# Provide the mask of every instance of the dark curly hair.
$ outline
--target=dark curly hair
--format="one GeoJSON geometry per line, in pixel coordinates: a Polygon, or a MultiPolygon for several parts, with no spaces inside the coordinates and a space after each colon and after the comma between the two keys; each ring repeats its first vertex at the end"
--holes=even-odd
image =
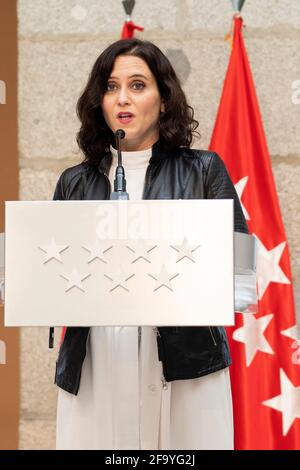
{"type": "Polygon", "coordinates": [[[106,89],[108,80],[112,71],[115,60],[119,55],[131,55],[136,56],[144,60],[155,77],[160,94],[165,104],[165,112],[159,117],[159,139],[162,145],[169,149],[180,147],[190,147],[193,137],[201,135],[195,130],[199,124],[194,118],[194,110],[188,104],[178,78],[169,60],[156,45],[148,41],[135,38],[115,41],[103,51],[97,59],[92,69],[86,86],[77,103],[76,113],[82,125],[77,135],[77,143],[85,156],[84,163],[98,166],[101,159],[110,153],[109,144],[115,145],[114,134],[105,122],[102,111],[101,105],[106,89]]]}

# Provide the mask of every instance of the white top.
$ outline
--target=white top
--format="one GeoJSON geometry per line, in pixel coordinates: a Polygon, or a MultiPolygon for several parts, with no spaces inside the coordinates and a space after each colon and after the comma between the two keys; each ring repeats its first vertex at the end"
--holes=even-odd
{"type": "MultiPolygon", "coordinates": [[[[155,333],[151,327],[141,327],[141,340],[139,344],[137,327],[91,327],[88,337],[86,355],[82,369],[80,388],[77,397],[59,388],[58,395],[56,449],[112,449],[116,450],[147,449],[233,449],[233,432],[230,382],[228,368],[198,379],[188,380],[180,380],[170,383],[164,389],[162,383],[162,364],[159,360],[155,333]]],[[[141,200],[145,174],[152,152],[152,148],[142,151],[122,152],[122,163],[124,167],[128,193],[131,200],[141,200]]],[[[111,146],[113,159],[109,174],[110,183],[113,185],[117,163],[117,151],[111,146]]]]}
{"type": "MultiPolygon", "coordinates": [[[[139,151],[122,151],[122,165],[125,171],[126,187],[126,191],[128,192],[130,200],[141,200],[143,191],[145,174],[150,159],[152,155],[152,146],[148,149],[139,151]]],[[[112,164],[109,173],[109,178],[113,192],[114,185],[115,173],[118,162],[118,156],[117,151],[114,147],[110,146],[110,148],[112,155],[112,164]]]]}

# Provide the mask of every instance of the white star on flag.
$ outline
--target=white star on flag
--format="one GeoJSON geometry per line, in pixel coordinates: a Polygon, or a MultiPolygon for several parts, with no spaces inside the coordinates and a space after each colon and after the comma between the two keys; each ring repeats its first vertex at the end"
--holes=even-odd
{"type": "Polygon", "coordinates": [[[281,394],[274,397],[261,403],[264,405],[281,412],[282,414],[282,419],[283,435],[285,436],[288,432],[296,418],[300,418],[300,386],[296,387],[294,386],[285,373],[283,369],[280,369],[280,382],[281,394]]]}
{"type": "Polygon", "coordinates": [[[243,327],[238,328],[234,331],[232,336],[234,340],[245,343],[246,364],[248,368],[257,352],[257,351],[266,352],[264,353],[275,354],[271,347],[264,335],[264,332],[269,324],[273,317],[273,314],[269,314],[256,319],[254,315],[244,315],[243,317],[244,323],[243,327]]]}
{"type": "Polygon", "coordinates": [[[149,273],[147,274],[151,277],[157,281],[154,290],[155,291],[161,287],[164,286],[168,288],[169,290],[173,291],[170,281],[180,274],[179,273],[175,273],[171,274],[167,272],[165,265],[162,265],[160,272],[155,276],[149,273]]]}
{"type": "Polygon", "coordinates": [[[110,292],[119,287],[123,288],[124,290],[129,291],[126,284],[128,280],[134,276],[135,276],[135,274],[125,275],[123,269],[119,266],[115,271],[108,274],[104,274],[107,278],[114,282],[113,286],[110,290],[110,292]]]}
{"type": "Polygon", "coordinates": [[[294,340],[297,340],[298,338],[298,330],[297,325],[294,325],[294,326],[280,332],[281,334],[294,340]]]}
{"type": "Polygon", "coordinates": [[[291,283],[280,267],[279,264],[283,251],[286,245],[286,242],[282,242],[270,250],[267,250],[256,234],[253,233],[257,240],[257,272],[258,294],[259,300],[261,300],[270,282],[274,282],[286,284],[290,284],[291,283]]]}
{"type": "Polygon", "coordinates": [[[99,240],[97,239],[93,245],[88,245],[82,246],[86,251],[90,252],[90,256],[87,262],[88,263],[90,263],[96,259],[98,259],[106,264],[107,262],[103,256],[106,252],[112,248],[112,246],[109,247],[104,250],[101,249],[101,245],[99,240]]]}
{"type": "Polygon", "coordinates": [[[243,192],[248,181],[248,176],[246,176],[242,178],[234,185],[237,193],[238,194],[242,209],[246,220],[250,220],[250,217],[241,200],[243,193],[243,192]]]}
{"type": "Polygon", "coordinates": [[[186,257],[187,258],[194,262],[195,262],[192,252],[194,251],[202,245],[200,245],[192,247],[188,244],[188,241],[186,237],[184,237],[184,239],[181,245],[174,245],[176,246],[170,245],[170,246],[178,252],[178,256],[176,262],[178,262],[184,258],[186,257]]]}
{"type": "Polygon", "coordinates": [[[85,292],[82,285],[82,282],[90,276],[90,274],[81,275],[78,271],[77,269],[73,269],[71,273],[69,274],[61,274],[60,276],[66,280],[68,281],[68,286],[67,284],[66,292],[73,288],[74,287],[76,287],[82,291],[85,292]]]}
{"type": "Polygon", "coordinates": [[[66,245],[57,245],[53,237],[51,241],[48,245],[46,245],[38,246],[38,248],[45,252],[46,256],[43,263],[44,264],[53,259],[55,259],[61,263],[62,263],[60,253],[67,249],[70,246],[66,245]]]}
{"type": "Polygon", "coordinates": [[[156,248],[156,245],[150,247],[146,245],[144,240],[140,238],[139,238],[135,244],[133,248],[129,246],[126,247],[136,255],[132,262],[133,263],[139,260],[139,259],[143,259],[148,262],[151,263],[148,254],[151,251],[155,248],[156,248]]]}

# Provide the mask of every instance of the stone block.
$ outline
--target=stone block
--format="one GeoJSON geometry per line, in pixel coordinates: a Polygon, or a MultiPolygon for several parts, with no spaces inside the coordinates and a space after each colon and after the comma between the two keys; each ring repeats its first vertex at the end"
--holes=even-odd
{"type": "MultiPolygon", "coordinates": [[[[271,28],[277,31],[289,31],[291,28],[300,29],[300,3],[296,0],[282,0],[278,1],[270,0],[265,0],[261,2],[246,1],[242,10],[242,15],[246,24],[251,28],[259,28],[264,29],[271,28]]],[[[204,0],[186,0],[186,5],[187,11],[184,23],[185,30],[193,31],[197,30],[226,32],[230,29],[230,24],[234,11],[230,0],[223,2],[216,0],[211,0],[208,2],[204,0]]]]}
{"type": "Polygon", "coordinates": [[[52,200],[57,180],[59,176],[59,172],[51,171],[46,168],[42,170],[36,170],[29,168],[24,168],[20,170],[20,200],[35,201],[52,200]]]}
{"type": "Polygon", "coordinates": [[[59,336],[61,329],[57,327],[55,336],[56,346],[53,350],[48,348],[48,338],[49,328],[28,328],[21,328],[20,363],[21,377],[21,417],[24,418],[29,415],[34,417],[47,416],[55,420],[56,412],[56,406],[58,387],[54,385],[55,365],[58,352],[59,336]]]}
{"type": "MultiPolygon", "coordinates": [[[[115,38],[115,40],[119,39],[124,21],[126,17],[125,11],[121,2],[117,2],[93,0],[79,0],[75,2],[71,0],[18,0],[19,33],[24,36],[32,34],[49,34],[53,35],[64,34],[86,34],[90,35],[107,34],[115,38]]],[[[132,16],[133,21],[138,25],[143,27],[147,30],[154,30],[158,31],[175,30],[176,26],[177,6],[178,2],[173,0],[165,0],[162,2],[159,0],[153,0],[150,2],[137,2],[133,11],[132,16]]]]}
{"type": "Polygon", "coordinates": [[[276,163],[273,164],[273,172],[284,225],[289,246],[292,274],[296,309],[298,322],[300,326],[300,248],[299,244],[300,222],[299,202],[300,198],[300,190],[298,182],[300,177],[300,165],[297,161],[292,163],[278,162],[276,157],[276,163]]]}
{"type": "Polygon", "coordinates": [[[80,127],[80,123],[76,116],[76,103],[85,86],[92,67],[98,56],[108,44],[99,42],[92,43],[86,42],[65,43],[59,42],[21,42],[19,49],[19,69],[20,73],[19,86],[19,146],[21,158],[80,158],[76,138],[76,134],[80,127]]]}
{"type": "Polygon", "coordinates": [[[39,419],[21,419],[19,429],[19,450],[55,450],[56,423],[55,420],[49,419],[45,419],[41,418],[39,419]]]}

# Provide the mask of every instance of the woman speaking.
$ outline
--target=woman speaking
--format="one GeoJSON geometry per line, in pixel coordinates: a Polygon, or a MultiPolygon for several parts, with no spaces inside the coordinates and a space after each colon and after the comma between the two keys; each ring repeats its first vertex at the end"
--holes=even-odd
{"type": "MultiPolygon", "coordinates": [[[[57,449],[233,449],[233,420],[229,368],[231,361],[225,329],[221,327],[142,327],[140,338],[138,327],[68,327],[57,358],[55,381],[59,388],[57,415],[57,449]],[[135,378],[138,344],[140,348],[140,384],[135,378]]],[[[247,233],[247,227],[237,194],[222,161],[216,153],[190,148],[199,123],[193,118],[194,110],[188,104],[175,72],[167,57],[153,43],[136,39],[116,41],[103,51],[94,64],[86,86],[77,104],[77,111],[81,124],[77,137],[77,142],[85,157],[82,163],[64,171],[57,182],[54,200],[97,200],[110,199],[118,158],[115,132],[121,128],[125,133],[121,146],[128,191],[131,200],[150,199],[234,199],[234,230],[247,233]]]]}

